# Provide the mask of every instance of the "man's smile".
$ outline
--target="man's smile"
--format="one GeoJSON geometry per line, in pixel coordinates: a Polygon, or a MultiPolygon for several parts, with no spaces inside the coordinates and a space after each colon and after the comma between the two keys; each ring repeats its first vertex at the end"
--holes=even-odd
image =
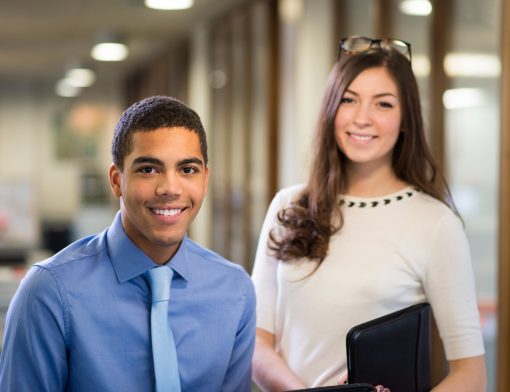
{"type": "Polygon", "coordinates": [[[182,208],[175,208],[173,209],[151,209],[156,215],[173,216],[180,214],[184,209],[182,208]]]}

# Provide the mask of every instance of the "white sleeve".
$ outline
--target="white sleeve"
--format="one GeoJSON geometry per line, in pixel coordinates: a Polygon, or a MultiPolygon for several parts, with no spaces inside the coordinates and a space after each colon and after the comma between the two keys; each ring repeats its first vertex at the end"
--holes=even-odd
{"type": "Polygon", "coordinates": [[[272,201],[268,209],[260,234],[252,275],[252,279],[254,284],[257,297],[257,327],[264,329],[274,334],[275,330],[275,314],[278,291],[277,274],[278,260],[272,255],[268,246],[269,234],[272,229],[276,226],[278,212],[289,205],[292,198],[300,187],[293,186],[278,192],[272,201]]]}
{"type": "Polygon", "coordinates": [[[432,308],[444,346],[447,359],[452,360],[482,355],[484,350],[475,290],[475,285],[468,242],[461,221],[449,210],[440,220],[431,235],[431,257],[425,273],[424,288],[432,308]]]}

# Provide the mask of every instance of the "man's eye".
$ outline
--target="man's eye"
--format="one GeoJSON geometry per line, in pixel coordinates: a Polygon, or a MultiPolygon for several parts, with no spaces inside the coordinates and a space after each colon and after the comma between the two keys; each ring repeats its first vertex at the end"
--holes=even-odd
{"type": "Polygon", "coordinates": [[[182,170],[184,174],[193,174],[197,172],[197,169],[193,167],[187,166],[185,167],[183,167],[182,170]]]}
{"type": "Polygon", "coordinates": [[[152,174],[156,173],[156,169],[152,167],[144,167],[140,169],[140,173],[141,172],[144,174],[152,174]]]}

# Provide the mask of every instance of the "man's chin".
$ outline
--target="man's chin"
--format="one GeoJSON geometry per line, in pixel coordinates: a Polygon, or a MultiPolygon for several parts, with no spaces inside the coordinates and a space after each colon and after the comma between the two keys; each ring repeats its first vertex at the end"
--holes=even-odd
{"type": "Polygon", "coordinates": [[[179,245],[183,239],[184,237],[184,233],[181,235],[173,235],[170,237],[160,237],[156,238],[152,241],[154,245],[155,245],[162,248],[172,248],[179,245]]]}

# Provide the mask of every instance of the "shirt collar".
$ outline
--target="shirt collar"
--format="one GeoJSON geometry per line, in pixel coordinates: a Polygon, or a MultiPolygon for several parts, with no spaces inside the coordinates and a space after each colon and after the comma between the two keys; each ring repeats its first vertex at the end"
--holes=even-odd
{"type": "MultiPolygon", "coordinates": [[[[116,275],[119,282],[122,283],[144,273],[148,270],[159,265],[154,262],[146,255],[129,239],[124,230],[121,218],[120,210],[116,215],[113,222],[107,232],[107,246],[109,255],[116,275]]],[[[185,235],[177,251],[169,261],[167,265],[180,275],[184,280],[189,281],[191,277],[189,266],[188,247],[189,238],[185,235]]]]}

